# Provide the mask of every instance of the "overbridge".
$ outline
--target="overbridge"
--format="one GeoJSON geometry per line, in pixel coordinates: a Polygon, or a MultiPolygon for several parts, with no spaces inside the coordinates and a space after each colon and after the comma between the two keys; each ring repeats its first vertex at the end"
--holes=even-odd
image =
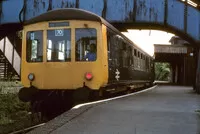
{"type": "MultiPolygon", "coordinates": [[[[3,46],[3,50],[5,50],[6,39],[14,39],[16,31],[21,30],[24,22],[47,11],[56,9],[61,8],[78,8],[90,11],[101,16],[107,20],[115,26],[122,31],[128,29],[156,29],[168,31],[174,33],[179,36],[188,41],[192,44],[195,49],[196,62],[197,64],[196,69],[196,88],[200,93],[200,55],[199,51],[200,33],[200,17],[199,6],[194,4],[196,7],[192,6],[188,4],[193,2],[190,0],[86,0],[39,0],[41,1],[33,0],[2,0],[0,3],[0,39],[4,38],[0,45],[3,46]]],[[[15,44],[13,48],[11,54],[16,49],[19,54],[21,45],[16,45],[15,39],[8,44],[15,44]]],[[[194,1],[198,3],[198,0],[194,1]]],[[[10,60],[14,63],[12,59],[10,60]]],[[[11,55],[14,57],[14,54],[11,55]]]]}

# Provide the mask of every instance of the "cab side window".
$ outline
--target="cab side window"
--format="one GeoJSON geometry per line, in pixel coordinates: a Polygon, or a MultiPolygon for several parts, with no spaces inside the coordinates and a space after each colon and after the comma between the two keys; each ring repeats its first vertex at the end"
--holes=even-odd
{"type": "Polygon", "coordinates": [[[76,28],[75,31],[76,46],[75,47],[76,52],[74,53],[76,54],[75,57],[76,61],[96,61],[97,57],[97,33],[96,29],[92,28],[76,28]]]}

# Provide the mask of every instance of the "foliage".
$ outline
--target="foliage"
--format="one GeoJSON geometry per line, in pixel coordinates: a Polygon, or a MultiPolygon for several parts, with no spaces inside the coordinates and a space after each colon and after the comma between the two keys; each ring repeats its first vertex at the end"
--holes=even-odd
{"type": "Polygon", "coordinates": [[[169,81],[170,73],[170,64],[168,63],[155,63],[155,78],[156,80],[165,81],[169,81]]]}
{"type": "Polygon", "coordinates": [[[12,123],[22,117],[28,114],[29,108],[29,104],[21,102],[18,98],[17,94],[13,94],[9,93],[7,94],[0,94],[0,125],[5,124],[12,123]]]}
{"type": "Polygon", "coordinates": [[[20,119],[20,118],[25,116],[28,115],[29,107],[29,105],[30,104],[21,102],[18,98],[17,92],[18,92],[21,86],[21,84],[20,83],[16,81],[17,82],[0,81],[0,125],[4,125],[14,123],[15,121],[20,119]]]}
{"type": "Polygon", "coordinates": [[[22,85],[20,82],[16,81],[0,81],[0,134],[5,133],[11,133],[11,132],[35,125],[42,122],[40,120],[37,116],[35,117],[34,118],[32,113],[31,115],[30,108],[30,103],[25,103],[20,101],[17,94],[22,85]]]}

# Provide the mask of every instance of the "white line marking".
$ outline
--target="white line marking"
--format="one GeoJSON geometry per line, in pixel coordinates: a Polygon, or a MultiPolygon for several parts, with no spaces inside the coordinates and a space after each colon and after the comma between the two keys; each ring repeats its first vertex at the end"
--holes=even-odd
{"type": "Polygon", "coordinates": [[[133,95],[134,95],[148,91],[153,89],[157,87],[157,85],[156,85],[152,87],[144,90],[129,94],[124,95],[111,98],[103,100],[96,101],[82,104],[79,104],[73,107],[72,109],[77,109],[81,107],[89,105],[94,104],[105,102],[118,99],[133,95]]]}

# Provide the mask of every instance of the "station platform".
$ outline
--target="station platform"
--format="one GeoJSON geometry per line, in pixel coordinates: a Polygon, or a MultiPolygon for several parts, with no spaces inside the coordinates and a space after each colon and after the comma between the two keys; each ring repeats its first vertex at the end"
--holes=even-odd
{"type": "Polygon", "coordinates": [[[200,113],[196,112],[200,109],[200,95],[197,95],[192,89],[192,87],[176,86],[166,86],[162,85],[142,93],[136,94],[101,103],[84,106],[78,108],[74,108],[71,110],[52,120],[43,126],[34,130],[28,133],[35,134],[41,133],[43,134],[47,133],[56,134],[200,134],[200,113]]]}

